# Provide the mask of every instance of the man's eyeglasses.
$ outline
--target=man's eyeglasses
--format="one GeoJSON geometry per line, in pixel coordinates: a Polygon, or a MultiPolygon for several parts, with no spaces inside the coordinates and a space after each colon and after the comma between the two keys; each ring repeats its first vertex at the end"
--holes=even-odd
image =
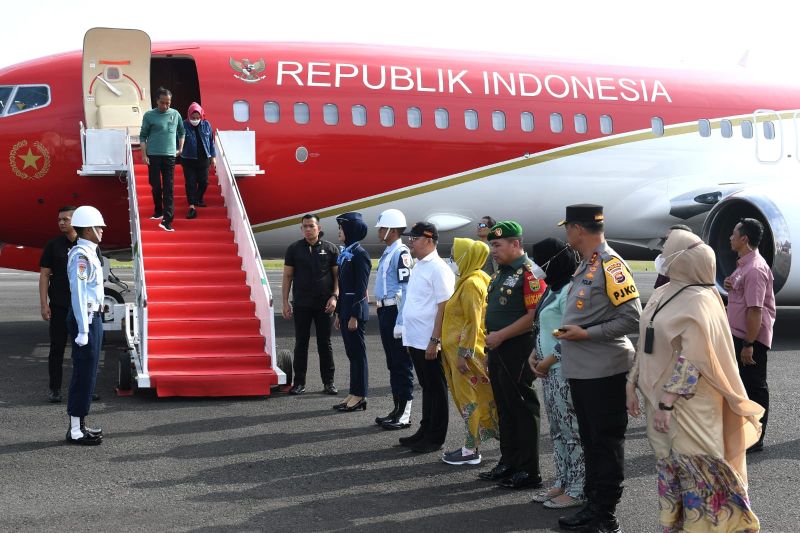
{"type": "Polygon", "coordinates": [[[489,227],[488,224],[481,222],[477,224],[477,227],[482,229],[483,228],[487,228],[489,227]]]}
{"type": "Polygon", "coordinates": [[[418,236],[411,236],[409,237],[408,238],[408,242],[411,243],[412,243],[418,240],[425,239],[428,237],[418,236]]]}

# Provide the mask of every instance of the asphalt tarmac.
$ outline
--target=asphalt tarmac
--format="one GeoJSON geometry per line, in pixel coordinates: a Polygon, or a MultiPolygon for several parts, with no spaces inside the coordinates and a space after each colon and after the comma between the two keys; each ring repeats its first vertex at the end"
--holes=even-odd
{"type": "MultiPolygon", "coordinates": [[[[323,395],[312,341],[306,395],[297,397],[276,393],[267,398],[160,399],[150,390],[137,391],[133,397],[115,397],[116,356],[124,341],[118,333],[108,335],[96,390],[103,398],[93,404],[89,422],[103,427],[106,436],[103,445],[91,449],[63,444],[67,426],[66,405],[46,404],[48,331],[38,312],[37,274],[0,270],[0,531],[126,530],[163,531],[498,531],[557,531],[558,512],[530,502],[535,491],[510,492],[477,479],[477,472],[493,467],[500,453],[496,441],[485,445],[482,465],[457,467],[442,463],[439,453],[415,454],[397,445],[397,438],[414,430],[387,432],[374,425],[374,418],[391,410],[390,390],[376,319],[367,324],[370,377],[369,408],[363,413],[338,413],[330,410],[337,398],[323,395]]],[[[800,440],[798,436],[798,384],[800,380],[800,308],[780,308],[774,346],[770,354],[771,416],[765,451],[748,457],[751,501],[765,532],[795,532],[800,530],[800,440]]],[[[617,511],[624,531],[631,533],[658,531],[655,464],[647,441],[643,419],[631,419],[627,433],[625,493],[617,511]]],[[[542,473],[547,482],[553,478],[552,451],[544,412],[540,440],[542,473]]],[[[333,337],[340,399],[346,393],[348,366],[340,337],[333,337]]],[[[460,447],[463,429],[452,407],[446,450],[460,447]]],[[[276,315],[279,349],[293,347],[292,324],[276,315]]],[[[655,275],[637,274],[637,283],[647,298],[655,275]]],[[[270,272],[273,291],[280,295],[280,272],[270,272]]],[[[65,393],[71,370],[68,352],[64,375],[65,393]]],[[[418,422],[421,404],[415,399],[414,422],[418,422]]]]}

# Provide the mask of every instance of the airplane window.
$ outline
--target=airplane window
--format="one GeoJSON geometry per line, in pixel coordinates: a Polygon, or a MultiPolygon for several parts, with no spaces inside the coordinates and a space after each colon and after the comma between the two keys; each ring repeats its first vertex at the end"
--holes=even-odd
{"type": "Polygon", "coordinates": [[[382,106],[379,111],[380,117],[380,122],[382,126],[387,127],[393,127],[395,123],[394,109],[390,106],[382,106]]]}
{"type": "Polygon", "coordinates": [[[711,133],[711,127],[709,119],[699,119],[698,124],[699,132],[702,137],[710,137],[711,133]]]}
{"type": "Polygon", "coordinates": [[[588,128],[588,124],[586,115],[582,114],[576,114],[574,117],[574,126],[576,133],[583,134],[587,132],[588,128]]]}
{"type": "Polygon", "coordinates": [[[651,117],[651,126],[652,132],[655,136],[660,137],[664,135],[664,126],[663,119],[659,117],[651,117]]]}
{"type": "Polygon", "coordinates": [[[773,121],[767,121],[763,123],[763,127],[764,139],[771,140],[775,139],[775,127],[773,121]]]}
{"type": "Polygon", "coordinates": [[[500,111],[492,111],[492,119],[493,129],[496,131],[501,131],[505,130],[506,126],[506,120],[504,112],[500,111]]]}
{"type": "Polygon", "coordinates": [[[550,125],[552,133],[561,133],[563,130],[563,116],[559,113],[551,113],[550,118],[550,125]]]}
{"type": "Polygon", "coordinates": [[[751,121],[747,120],[743,120],[741,123],[741,129],[742,137],[748,139],[753,138],[753,125],[751,121]]]}
{"type": "Polygon", "coordinates": [[[6,107],[6,104],[9,100],[10,95],[13,90],[13,86],[2,86],[0,89],[0,115],[2,115],[6,107]]]}
{"type": "Polygon", "coordinates": [[[733,134],[733,128],[732,124],[730,120],[725,119],[721,120],[720,127],[722,136],[725,138],[731,138],[733,134]]]}
{"type": "Polygon", "coordinates": [[[352,119],[353,125],[358,126],[365,126],[367,122],[367,115],[365,106],[361,105],[352,105],[352,119]]]}
{"type": "Polygon", "coordinates": [[[13,101],[8,103],[8,115],[29,111],[46,106],[50,101],[50,91],[48,86],[19,86],[13,97],[13,101]]]}
{"type": "Polygon", "coordinates": [[[264,115],[266,123],[278,123],[280,118],[280,108],[278,103],[273,101],[269,101],[264,103],[264,115]]]}
{"type": "Polygon", "coordinates": [[[244,100],[237,100],[233,102],[233,111],[234,119],[238,122],[247,122],[249,119],[249,103],[244,100]]]}
{"type": "Polygon", "coordinates": [[[477,111],[468,108],[465,112],[465,127],[469,130],[476,130],[479,124],[478,121],[478,115],[477,111]]]}
{"type": "Polygon", "coordinates": [[[601,115],[600,119],[600,123],[601,133],[607,135],[613,133],[613,121],[610,115],[601,115]]]}
{"type": "Polygon", "coordinates": [[[520,116],[521,126],[522,131],[527,132],[532,132],[534,129],[534,117],[533,113],[529,112],[522,112],[520,116]]]}
{"type": "Polygon", "coordinates": [[[407,116],[408,126],[412,128],[421,128],[421,123],[422,117],[420,108],[414,107],[410,107],[407,111],[407,116]]]}
{"type": "Polygon", "coordinates": [[[298,102],[294,104],[294,119],[297,124],[308,124],[310,120],[310,114],[309,107],[307,103],[298,102]]]}
{"type": "Polygon", "coordinates": [[[339,121],[338,105],[334,104],[323,104],[323,120],[326,125],[337,125],[339,121]]]}
{"type": "Polygon", "coordinates": [[[434,114],[436,127],[440,129],[445,129],[449,127],[449,114],[447,110],[442,108],[436,108],[434,114]]]}

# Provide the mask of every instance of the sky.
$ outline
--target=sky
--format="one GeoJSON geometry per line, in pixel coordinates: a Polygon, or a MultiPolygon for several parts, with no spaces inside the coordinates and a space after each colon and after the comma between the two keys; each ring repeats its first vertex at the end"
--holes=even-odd
{"type": "Polygon", "coordinates": [[[23,18],[16,14],[13,23],[5,20],[0,57],[0,68],[29,59],[81,48],[84,32],[94,26],[134,28],[146,31],[153,41],[190,40],[298,41],[402,45],[511,53],[524,55],[571,58],[623,64],[736,68],[747,51],[747,68],[767,68],[793,72],[797,61],[793,40],[795,24],[800,18],[800,3],[787,1],[693,0],[648,1],[530,0],[525,1],[479,0],[404,0],[400,2],[294,0],[290,2],[227,0],[217,3],[139,0],[135,2],[37,0],[23,18]]]}

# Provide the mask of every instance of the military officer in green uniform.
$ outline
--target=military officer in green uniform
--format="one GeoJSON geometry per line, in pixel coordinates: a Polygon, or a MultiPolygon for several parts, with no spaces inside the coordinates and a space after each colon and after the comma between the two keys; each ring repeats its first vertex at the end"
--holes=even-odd
{"type": "Polygon", "coordinates": [[[532,262],[522,249],[522,227],[514,221],[504,221],[493,226],[488,236],[492,257],[500,267],[493,277],[488,289],[486,319],[486,344],[490,379],[498,413],[501,455],[499,463],[492,470],[479,474],[482,479],[496,481],[503,487],[514,489],[541,486],[538,452],[538,441],[540,417],[540,405],[533,383],[534,377],[527,362],[534,343],[532,328],[535,309],[546,287],[544,281],[537,279],[532,272],[532,262]]]}
{"type": "Polygon", "coordinates": [[[625,392],[626,376],[632,362],[634,347],[626,335],[637,332],[641,306],[638,292],[628,266],[606,242],[604,236],[604,218],[602,206],[589,204],[567,206],[565,220],[558,225],[565,225],[568,245],[580,253],[582,260],[573,276],[568,294],[559,337],[562,354],[562,372],[569,381],[585,456],[585,492],[588,504],[574,515],[559,518],[559,525],[563,528],[588,533],[621,531],[614,512],[622,494],[622,483],[624,479],[624,437],[627,425],[626,398],[625,392]]]}

